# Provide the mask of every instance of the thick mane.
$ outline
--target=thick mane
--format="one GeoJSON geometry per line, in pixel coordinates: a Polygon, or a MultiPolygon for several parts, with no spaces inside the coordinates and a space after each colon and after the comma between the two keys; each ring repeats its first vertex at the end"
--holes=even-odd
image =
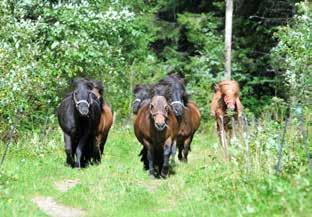
{"type": "Polygon", "coordinates": [[[92,82],[88,79],[79,77],[77,78],[75,78],[72,83],[74,88],[76,88],[80,85],[86,85],[90,87],[92,86],[92,82]]]}
{"type": "Polygon", "coordinates": [[[102,81],[96,80],[91,80],[92,83],[95,89],[96,87],[99,91],[100,95],[103,95],[104,91],[104,86],[102,81]]]}
{"type": "Polygon", "coordinates": [[[159,83],[161,84],[168,85],[172,85],[176,83],[177,82],[181,83],[184,87],[185,85],[185,80],[183,76],[179,74],[170,74],[165,77],[166,78],[161,79],[159,83]]]}
{"type": "Polygon", "coordinates": [[[168,101],[169,95],[170,97],[170,92],[166,85],[160,84],[156,84],[151,87],[150,98],[152,98],[152,97],[157,95],[160,96],[164,96],[168,101]]]}
{"type": "Polygon", "coordinates": [[[147,91],[149,91],[150,87],[150,85],[140,84],[139,84],[135,86],[133,90],[133,94],[135,94],[144,89],[147,91]]]}
{"type": "Polygon", "coordinates": [[[159,84],[162,84],[168,86],[167,91],[166,97],[168,98],[172,98],[171,97],[172,92],[178,89],[182,89],[183,90],[183,94],[182,97],[185,104],[187,104],[189,100],[190,97],[189,94],[187,94],[185,86],[186,86],[184,78],[181,74],[168,74],[164,79],[160,80],[159,84]]]}

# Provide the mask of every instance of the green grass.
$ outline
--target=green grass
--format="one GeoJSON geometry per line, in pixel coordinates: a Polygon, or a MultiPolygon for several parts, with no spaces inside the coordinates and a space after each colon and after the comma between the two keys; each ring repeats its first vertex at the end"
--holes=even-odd
{"type": "MultiPolygon", "coordinates": [[[[184,216],[188,217],[209,216],[309,216],[312,212],[312,178],[306,165],[301,164],[288,173],[284,172],[278,176],[274,174],[272,158],[267,157],[257,158],[259,153],[249,155],[251,167],[246,171],[246,160],[238,147],[234,147],[232,151],[238,153],[231,162],[224,162],[222,151],[212,133],[203,132],[196,135],[193,142],[188,164],[176,162],[175,173],[165,180],[160,179],[152,180],[148,177],[138,157],[140,147],[131,129],[114,127],[107,141],[103,162],[98,166],[91,166],[83,170],[72,169],[64,166],[65,157],[62,138],[60,130],[51,131],[45,139],[37,133],[33,133],[23,136],[17,144],[13,144],[1,169],[0,180],[0,212],[2,217],[9,216],[47,216],[31,201],[34,196],[51,196],[60,203],[67,205],[84,209],[88,216],[157,217],[184,216]],[[64,179],[79,179],[80,183],[65,193],[60,192],[54,188],[53,183],[64,179]]],[[[3,143],[1,145],[1,153],[3,153],[3,143]]]]}

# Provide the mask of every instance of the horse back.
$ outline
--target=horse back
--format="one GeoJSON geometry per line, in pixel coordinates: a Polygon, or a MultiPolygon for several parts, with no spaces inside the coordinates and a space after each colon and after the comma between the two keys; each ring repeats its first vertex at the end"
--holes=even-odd
{"type": "Polygon", "coordinates": [[[98,127],[98,132],[101,133],[108,131],[112,125],[113,121],[113,117],[111,109],[105,102],[102,107],[102,111],[99,124],[98,127]]]}
{"type": "Polygon", "coordinates": [[[179,134],[180,136],[184,136],[187,137],[195,132],[199,127],[201,118],[201,114],[197,106],[194,102],[190,101],[191,102],[188,102],[182,118],[182,121],[180,125],[179,134]]]}

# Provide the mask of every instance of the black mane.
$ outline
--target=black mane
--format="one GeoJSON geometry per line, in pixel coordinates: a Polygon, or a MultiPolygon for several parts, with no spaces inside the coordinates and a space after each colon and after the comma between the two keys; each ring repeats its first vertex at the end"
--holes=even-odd
{"type": "Polygon", "coordinates": [[[189,95],[186,91],[186,83],[183,75],[181,74],[169,74],[159,82],[159,84],[168,86],[166,96],[167,98],[171,98],[171,96],[172,92],[177,90],[178,89],[182,89],[183,91],[182,97],[185,104],[185,105],[188,103],[189,99],[189,95]]]}

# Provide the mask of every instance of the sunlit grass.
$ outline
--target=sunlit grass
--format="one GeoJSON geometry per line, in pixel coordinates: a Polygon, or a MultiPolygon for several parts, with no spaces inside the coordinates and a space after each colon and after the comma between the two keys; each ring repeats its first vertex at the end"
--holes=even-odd
{"type": "MultiPolygon", "coordinates": [[[[101,165],[89,167],[81,170],[73,169],[64,166],[65,159],[62,137],[60,130],[53,130],[45,136],[39,133],[31,133],[22,137],[17,144],[12,144],[6,160],[1,170],[0,181],[0,210],[1,216],[46,216],[30,201],[35,195],[49,196],[66,205],[84,209],[88,216],[214,216],[308,216],[312,211],[312,203],[311,174],[302,156],[296,154],[299,149],[294,149],[291,145],[286,146],[282,172],[279,176],[275,174],[274,166],[276,162],[276,148],[273,143],[269,145],[270,137],[276,132],[272,129],[262,132],[258,135],[250,135],[249,169],[247,167],[246,154],[244,149],[234,144],[230,150],[233,157],[230,162],[225,162],[223,158],[223,152],[218,144],[213,132],[204,131],[196,135],[193,142],[188,164],[181,163],[176,160],[175,173],[165,180],[160,179],[150,180],[139,159],[138,154],[141,148],[135,138],[131,128],[120,128],[115,126],[109,136],[105,149],[105,155],[101,165]],[[80,183],[65,193],[61,193],[53,187],[55,182],[67,179],[79,179],[80,183]],[[298,163],[287,160],[291,155],[298,163]]],[[[290,135],[287,141],[291,141],[290,135]]]]}

